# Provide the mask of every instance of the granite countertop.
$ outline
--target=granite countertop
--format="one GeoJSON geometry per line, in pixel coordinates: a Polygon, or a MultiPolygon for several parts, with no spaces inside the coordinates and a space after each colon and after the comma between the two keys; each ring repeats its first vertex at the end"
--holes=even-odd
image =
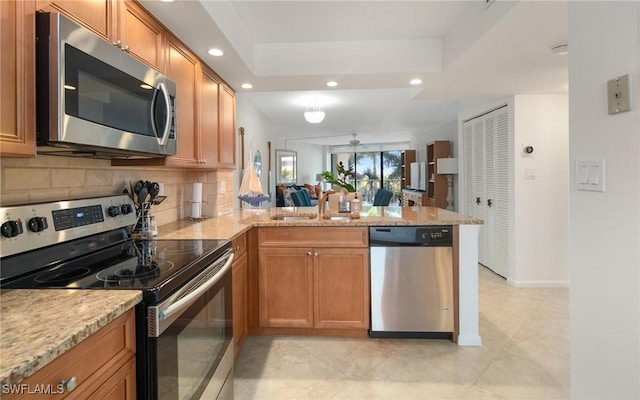
{"type": "Polygon", "coordinates": [[[0,291],[0,386],[17,383],[31,375],[68,350],[133,307],[142,300],[142,292],[134,290],[41,290],[20,289],[0,291]]]}
{"type": "Polygon", "coordinates": [[[394,206],[382,207],[364,206],[359,218],[346,221],[319,219],[317,215],[318,207],[288,207],[257,209],[246,209],[234,210],[232,213],[212,218],[208,218],[198,221],[182,220],[167,224],[159,227],[159,239],[233,239],[255,226],[306,226],[310,227],[327,226],[363,226],[420,225],[450,225],[483,224],[482,220],[444,209],[433,207],[406,207],[394,206]],[[307,215],[316,217],[308,220],[272,220],[275,215],[307,215]]]}

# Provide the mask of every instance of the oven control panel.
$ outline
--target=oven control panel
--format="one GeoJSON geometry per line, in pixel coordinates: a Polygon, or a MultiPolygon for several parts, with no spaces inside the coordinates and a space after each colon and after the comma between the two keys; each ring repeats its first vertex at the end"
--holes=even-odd
{"type": "Polygon", "coordinates": [[[62,242],[123,227],[135,225],[137,218],[133,201],[126,195],[23,205],[8,207],[0,207],[0,257],[8,256],[62,242]]]}

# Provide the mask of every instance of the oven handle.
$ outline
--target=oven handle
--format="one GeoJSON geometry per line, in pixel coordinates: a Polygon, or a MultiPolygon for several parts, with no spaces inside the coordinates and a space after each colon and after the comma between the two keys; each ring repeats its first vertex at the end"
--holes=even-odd
{"type": "Polygon", "coordinates": [[[168,320],[171,322],[176,314],[196,302],[199,297],[205,292],[212,288],[228,271],[231,267],[234,257],[233,251],[229,250],[188,284],[165,301],[157,306],[148,307],[148,334],[152,337],[158,337],[166,328],[169,324],[162,323],[168,320]],[[224,266],[218,267],[222,262],[224,262],[224,266]]]}

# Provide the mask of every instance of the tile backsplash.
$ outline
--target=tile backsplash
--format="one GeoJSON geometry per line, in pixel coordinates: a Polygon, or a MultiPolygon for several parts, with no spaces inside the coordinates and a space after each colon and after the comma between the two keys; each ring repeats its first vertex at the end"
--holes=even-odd
{"type": "Polygon", "coordinates": [[[122,193],[125,188],[129,187],[129,182],[145,180],[163,183],[167,199],[157,206],[153,206],[152,211],[160,225],[189,217],[191,212],[192,183],[196,181],[203,182],[203,198],[202,215],[207,216],[215,216],[228,213],[233,210],[234,197],[233,170],[201,171],[159,167],[112,167],[110,160],[40,155],[35,158],[0,158],[0,205],[5,206],[70,199],[112,195],[122,193]]]}

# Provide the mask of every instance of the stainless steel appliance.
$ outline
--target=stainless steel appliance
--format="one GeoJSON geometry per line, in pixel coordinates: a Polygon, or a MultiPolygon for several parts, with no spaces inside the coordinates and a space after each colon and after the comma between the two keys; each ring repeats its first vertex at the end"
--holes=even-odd
{"type": "Polygon", "coordinates": [[[106,158],[145,158],[176,154],[176,86],[174,82],[88,30],[80,26],[58,13],[36,13],[36,99],[36,124],[38,147],[40,153],[70,156],[86,156],[106,158]]]}
{"type": "Polygon", "coordinates": [[[371,324],[370,337],[419,337],[450,338],[454,328],[453,264],[452,251],[452,226],[393,226],[391,227],[370,227],[369,235],[370,241],[371,324]]]}
{"type": "Polygon", "coordinates": [[[231,266],[233,258],[231,243],[226,240],[145,240],[133,239],[129,228],[137,222],[134,205],[128,195],[0,208],[0,289],[30,288],[60,288],[98,290],[136,289],[143,291],[143,300],[136,308],[136,346],[137,398],[166,400],[183,399],[233,399],[232,293],[231,266]]]}

